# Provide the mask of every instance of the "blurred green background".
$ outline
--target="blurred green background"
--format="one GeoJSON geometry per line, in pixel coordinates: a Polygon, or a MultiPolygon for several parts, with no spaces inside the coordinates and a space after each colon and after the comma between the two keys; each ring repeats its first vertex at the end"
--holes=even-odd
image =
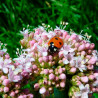
{"type": "Polygon", "coordinates": [[[92,36],[91,41],[92,42],[96,44],[96,48],[98,51],[98,44],[97,46],[98,40],[98,4],[98,0],[0,0],[0,39],[3,43],[7,43],[8,52],[10,53],[11,57],[15,57],[15,52],[17,47],[20,47],[19,41],[22,37],[20,36],[19,31],[23,29],[23,27],[27,27],[28,23],[31,26],[36,27],[39,25],[41,25],[43,23],[48,24],[54,28],[55,26],[59,26],[61,21],[68,22],[69,24],[66,29],[67,30],[73,29],[76,33],[80,33],[81,30],[83,30],[83,33],[87,33],[92,36]]]}

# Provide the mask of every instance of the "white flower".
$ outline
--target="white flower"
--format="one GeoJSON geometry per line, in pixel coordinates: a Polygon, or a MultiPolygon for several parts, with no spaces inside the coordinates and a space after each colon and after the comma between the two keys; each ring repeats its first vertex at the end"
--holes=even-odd
{"type": "Polygon", "coordinates": [[[82,73],[84,69],[85,71],[87,69],[86,64],[85,66],[86,60],[84,58],[83,60],[81,56],[77,56],[79,57],[74,57],[74,60],[76,64],[75,67],[78,68],[82,73]]]}
{"type": "Polygon", "coordinates": [[[88,94],[90,91],[89,84],[86,84],[85,87],[83,84],[79,85],[80,91],[81,92],[76,92],[75,95],[76,98],[80,97],[83,98],[88,98],[88,94]]]}
{"type": "Polygon", "coordinates": [[[64,64],[68,64],[70,62],[67,60],[68,59],[64,60],[63,61],[64,64]]]}
{"type": "Polygon", "coordinates": [[[43,52],[42,54],[43,56],[47,56],[48,54],[48,52],[43,52]]]}
{"type": "Polygon", "coordinates": [[[43,86],[39,91],[40,94],[44,94],[46,91],[46,90],[43,86]]]}

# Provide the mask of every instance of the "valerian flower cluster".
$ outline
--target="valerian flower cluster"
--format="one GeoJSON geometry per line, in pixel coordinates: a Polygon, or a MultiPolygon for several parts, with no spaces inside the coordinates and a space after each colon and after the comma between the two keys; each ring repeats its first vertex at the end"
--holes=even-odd
{"type": "Polygon", "coordinates": [[[23,47],[22,52],[17,58],[12,59],[7,52],[1,49],[0,52],[0,94],[5,98],[31,98],[35,97],[34,92],[41,94],[41,97],[51,96],[49,95],[54,93],[54,88],[61,90],[67,89],[65,87],[69,85],[69,89],[68,93],[69,97],[74,98],[80,98],[78,97],[84,98],[88,98],[88,93],[98,92],[98,74],[97,70],[94,70],[94,67],[98,65],[98,52],[94,49],[95,45],[87,40],[84,39],[84,37],[75,33],[68,33],[67,31],[57,28],[53,30],[47,31],[46,31],[44,27],[39,27],[35,29],[33,30],[35,31],[24,30],[20,32],[24,35],[24,37],[20,42],[22,46],[23,47]],[[48,52],[48,44],[47,44],[52,37],[55,37],[53,36],[57,36],[59,37],[63,40],[64,44],[56,55],[50,55],[48,52]],[[23,87],[28,84],[32,84],[30,88],[23,88],[23,87]]]}

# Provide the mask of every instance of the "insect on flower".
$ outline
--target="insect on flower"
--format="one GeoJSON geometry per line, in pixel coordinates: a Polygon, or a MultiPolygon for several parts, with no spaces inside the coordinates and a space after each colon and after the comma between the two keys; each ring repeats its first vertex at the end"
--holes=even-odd
{"type": "Polygon", "coordinates": [[[52,54],[50,55],[57,53],[59,49],[63,46],[63,40],[61,38],[57,37],[53,37],[53,39],[52,37],[48,43],[48,47],[49,45],[48,50],[49,54],[52,54]]]}

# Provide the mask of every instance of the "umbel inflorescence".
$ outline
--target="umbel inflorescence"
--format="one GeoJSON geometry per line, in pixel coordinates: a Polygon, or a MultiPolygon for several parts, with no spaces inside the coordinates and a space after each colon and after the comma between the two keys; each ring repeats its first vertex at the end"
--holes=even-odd
{"type": "Polygon", "coordinates": [[[2,50],[0,50],[0,94],[5,98],[33,98],[35,95],[36,97],[35,92],[40,93],[42,98],[43,97],[50,96],[50,94],[53,94],[55,88],[59,89],[57,90],[65,90],[67,85],[69,90],[68,93],[69,97],[75,98],[79,98],[79,97],[83,98],[87,98],[89,93],[98,92],[98,73],[94,68],[98,63],[98,52],[94,49],[95,45],[87,40],[84,39],[84,37],[75,33],[70,33],[69,35],[67,31],[57,28],[53,30],[47,31],[46,31],[44,27],[38,27],[31,32],[28,29],[21,32],[24,36],[24,37],[20,42],[22,46],[23,47],[22,52],[17,58],[11,59],[9,55],[6,51],[2,50]],[[49,54],[48,49],[49,48],[48,43],[53,36],[56,36],[62,39],[64,44],[63,45],[54,56],[54,54],[49,54]],[[25,85],[26,85],[29,84],[31,88],[26,88],[25,85]]]}

